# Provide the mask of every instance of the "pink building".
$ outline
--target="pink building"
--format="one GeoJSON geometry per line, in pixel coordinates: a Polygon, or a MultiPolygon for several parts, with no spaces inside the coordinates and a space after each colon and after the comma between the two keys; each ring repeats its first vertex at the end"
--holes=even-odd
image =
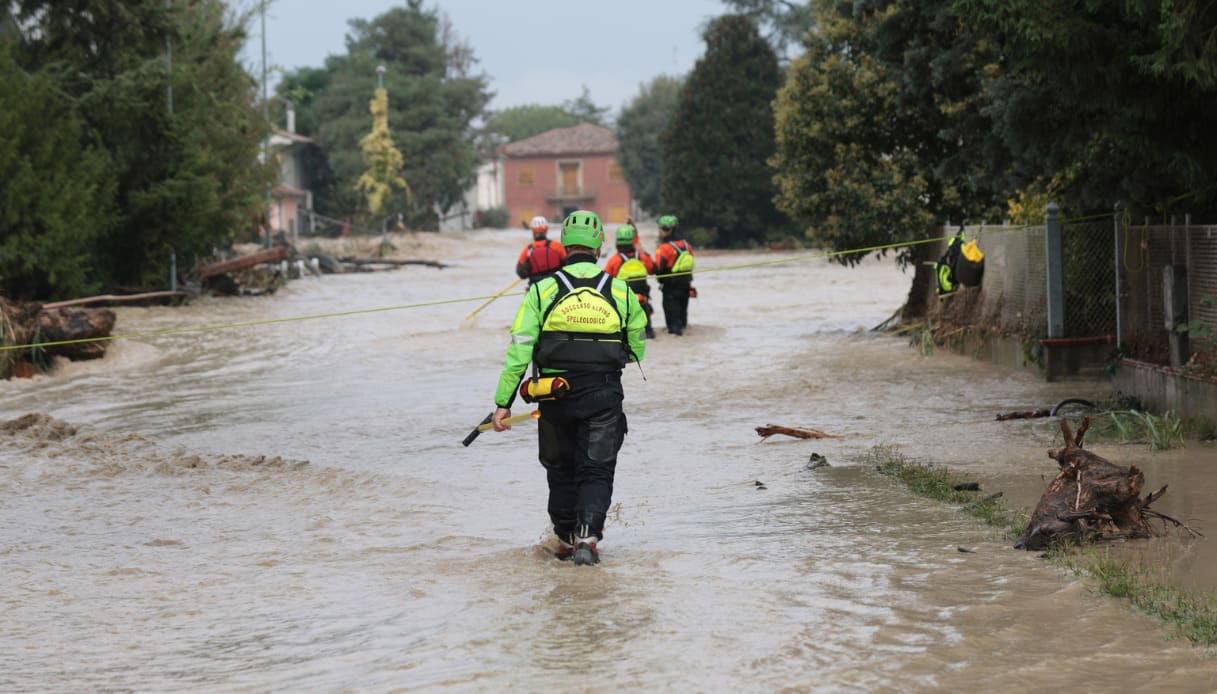
{"type": "Polygon", "coordinates": [[[294,243],[301,233],[311,232],[312,194],[309,188],[311,181],[305,163],[304,153],[307,148],[315,146],[314,141],[295,132],[295,113],[289,101],[287,111],[287,128],[283,131],[276,131],[270,136],[268,144],[279,172],[279,181],[272,191],[269,213],[270,230],[274,233],[283,233],[288,240],[294,243]]]}
{"type": "Polygon", "coordinates": [[[618,143],[612,131],[604,127],[586,123],[571,127],[551,130],[501,147],[499,151],[504,161],[504,203],[509,212],[512,225],[530,220],[533,216],[540,215],[558,221],[573,211],[584,208],[598,213],[606,224],[623,223],[632,210],[631,191],[623,176],[622,169],[616,158],[618,143]]]}

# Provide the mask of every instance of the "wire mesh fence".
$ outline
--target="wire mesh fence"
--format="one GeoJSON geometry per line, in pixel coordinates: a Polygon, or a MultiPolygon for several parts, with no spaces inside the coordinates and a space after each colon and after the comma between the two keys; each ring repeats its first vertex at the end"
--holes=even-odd
{"type": "Polygon", "coordinates": [[[1185,270],[1188,312],[1185,323],[1174,328],[1188,333],[1192,358],[1201,365],[1212,366],[1217,356],[1217,226],[1181,224],[1155,225],[1128,226],[1122,235],[1119,268],[1123,297],[1121,349],[1129,357],[1157,363],[1169,364],[1169,344],[1171,329],[1167,325],[1164,294],[1164,270],[1168,265],[1185,270]]]}
{"type": "MultiPolygon", "coordinates": [[[[948,330],[966,331],[975,334],[996,334],[1024,339],[1044,334],[1046,323],[1046,273],[1044,227],[972,226],[963,230],[967,239],[975,238],[985,257],[985,273],[981,288],[965,288],[946,295],[937,295],[928,312],[929,319],[948,330]]],[[[943,241],[936,252],[942,254],[947,244],[943,241]]]]}
{"type": "MultiPolygon", "coordinates": [[[[1217,226],[1180,224],[1130,226],[1114,215],[1095,219],[1064,221],[1061,229],[1063,338],[1110,339],[1128,357],[1169,365],[1171,330],[1187,333],[1192,370],[1205,375],[1217,374],[1217,226]],[[1168,328],[1164,300],[1164,269],[1169,265],[1175,274],[1186,273],[1187,315],[1168,328]]],[[[961,289],[932,300],[927,315],[940,330],[1029,340],[1048,337],[1048,294],[1047,227],[973,226],[963,230],[968,238],[975,238],[985,255],[985,272],[982,287],[961,289]]],[[[938,245],[937,255],[946,249],[946,240],[938,245]]],[[[944,229],[944,238],[956,231],[944,229]]]]}
{"type": "Polygon", "coordinates": [[[1062,230],[1062,255],[1064,306],[1064,338],[1075,338],[1109,336],[1114,340],[1116,334],[1118,305],[1116,289],[1114,225],[1111,216],[1097,219],[1064,224],[1062,230]]]}

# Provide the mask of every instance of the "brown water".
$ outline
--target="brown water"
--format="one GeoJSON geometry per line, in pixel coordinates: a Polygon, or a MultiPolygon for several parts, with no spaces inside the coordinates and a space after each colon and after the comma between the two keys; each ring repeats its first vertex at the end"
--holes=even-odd
{"type": "MultiPolygon", "coordinates": [[[[544,480],[530,423],[462,447],[458,441],[489,411],[516,295],[463,320],[479,301],[118,341],[104,361],[61,365],[52,375],[0,385],[0,578],[3,582],[0,683],[2,691],[231,691],[542,690],[819,691],[1044,690],[1209,692],[1217,689],[1215,658],[1035,556],[1011,548],[948,506],[913,497],[856,460],[875,444],[895,445],[907,456],[963,469],[1016,505],[1032,505],[1056,466],[1045,454],[1061,437],[1052,420],[993,421],[996,413],[1046,406],[1066,397],[1108,395],[1103,384],[1049,383],[954,356],[921,357],[902,339],[866,333],[902,305],[909,279],[885,260],[847,269],[820,260],[699,274],[688,334],[651,341],[644,367],[625,374],[630,432],[621,455],[614,507],[598,568],[578,568],[549,559],[544,480]],[[760,444],[753,427],[770,423],[819,428],[840,438],[806,442],[777,436],[760,444]],[[811,452],[825,454],[833,467],[805,471],[811,452]]],[[[184,308],[119,308],[119,333],[312,315],[491,295],[508,281],[521,233],[477,232],[438,239],[416,251],[434,258],[450,238],[474,241],[445,255],[457,266],[298,280],[271,298],[202,299],[184,308]]],[[[1114,461],[1144,467],[1149,487],[1171,484],[1157,508],[1214,534],[1214,451],[1200,446],[1154,455],[1144,445],[1095,448],[1114,461]]],[[[1211,539],[1186,543],[1170,538],[1138,546],[1198,588],[1217,584],[1211,539]]],[[[719,267],[795,254],[704,256],[701,268],[719,267]]]]}

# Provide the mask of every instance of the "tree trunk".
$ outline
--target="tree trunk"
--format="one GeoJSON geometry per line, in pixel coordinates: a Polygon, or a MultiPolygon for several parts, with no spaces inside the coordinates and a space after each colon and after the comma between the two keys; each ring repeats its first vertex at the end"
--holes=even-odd
{"type": "MultiPolygon", "coordinates": [[[[48,342],[71,341],[110,336],[116,321],[116,316],[113,311],[107,308],[96,308],[90,309],[74,307],[43,310],[38,317],[38,325],[40,333],[39,342],[48,342]]],[[[70,342],[70,344],[52,345],[45,348],[45,354],[63,356],[73,360],[84,360],[103,358],[109,340],[95,342],[70,342]]]]}
{"type": "Polygon", "coordinates": [[[929,312],[929,300],[935,285],[934,270],[925,263],[936,261],[939,247],[935,244],[922,244],[913,250],[913,278],[905,304],[901,310],[900,319],[902,324],[911,324],[926,318],[929,312]]]}
{"type": "Polygon", "coordinates": [[[1146,538],[1155,536],[1146,514],[1162,517],[1148,510],[1149,504],[1164,494],[1165,487],[1142,500],[1139,495],[1144,484],[1144,474],[1134,466],[1122,467],[1081,448],[1082,440],[1090,419],[1084,418],[1075,438],[1066,419],[1060,421],[1065,440],[1064,448],[1049,451],[1049,456],[1058,462],[1061,470],[1042,496],[1032,515],[1027,528],[1016,544],[1017,549],[1040,550],[1057,541],[1073,540],[1082,541],[1146,538]]]}
{"type": "Polygon", "coordinates": [[[52,356],[61,356],[75,360],[98,359],[104,355],[108,341],[88,341],[93,339],[110,336],[116,320],[114,312],[106,307],[89,309],[71,307],[46,309],[38,302],[15,302],[0,297],[0,345],[7,346],[36,345],[32,347],[0,351],[0,378],[7,378],[13,375],[29,376],[35,372],[34,364],[46,364],[52,356]],[[65,341],[70,344],[45,345],[49,343],[65,341]]]}

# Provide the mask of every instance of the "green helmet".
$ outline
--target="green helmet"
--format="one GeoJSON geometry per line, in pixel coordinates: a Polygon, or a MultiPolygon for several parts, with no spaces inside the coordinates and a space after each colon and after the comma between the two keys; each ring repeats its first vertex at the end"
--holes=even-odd
{"type": "Polygon", "coordinates": [[[625,246],[634,244],[634,239],[637,232],[633,225],[626,223],[618,226],[616,230],[616,239],[617,245],[625,246]]]}
{"type": "Polygon", "coordinates": [[[664,215],[658,218],[658,227],[673,229],[679,224],[675,215],[664,215]]]}
{"type": "Polygon", "coordinates": [[[561,237],[561,245],[566,246],[582,246],[595,249],[601,247],[604,236],[604,231],[600,219],[596,213],[585,210],[579,210],[570,214],[563,222],[561,237]]]}

